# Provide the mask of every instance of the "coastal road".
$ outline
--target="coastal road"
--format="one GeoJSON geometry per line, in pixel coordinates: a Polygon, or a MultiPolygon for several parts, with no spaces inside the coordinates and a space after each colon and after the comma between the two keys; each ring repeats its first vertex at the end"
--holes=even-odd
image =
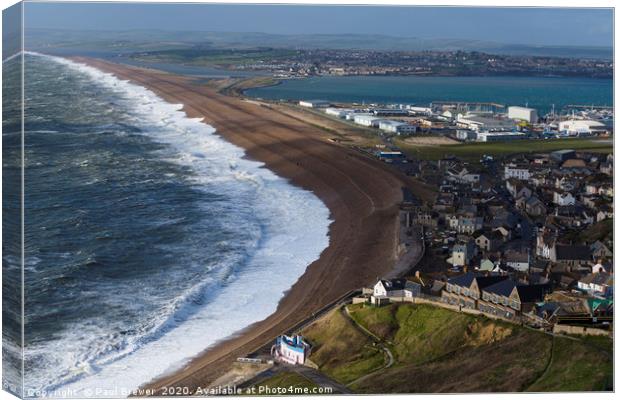
{"type": "Polygon", "coordinates": [[[333,221],[329,228],[330,244],[312,264],[281,300],[275,313],[232,337],[214,345],[176,372],[157,379],[143,386],[159,393],[166,387],[187,388],[192,394],[197,387],[204,387],[227,371],[236,358],[251,353],[349,291],[360,288],[377,277],[387,275],[395,264],[398,238],[398,207],[402,198],[401,189],[405,185],[415,192],[411,179],[377,160],[366,157],[347,147],[329,142],[329,132],[315,126],[255,104],[221,94],[188,78],[146,69],[119,65],[104,61],[84,58],[74,58],[78,62],[85,63],[151,90],[168,102],[183,105],[183,109],[191,118],[201,118],[216,129],[220,136],[245,150],[248,157],[265,163],[266,167],[293,184],[316,194],[330,210],[330,216],[333,221]]]}

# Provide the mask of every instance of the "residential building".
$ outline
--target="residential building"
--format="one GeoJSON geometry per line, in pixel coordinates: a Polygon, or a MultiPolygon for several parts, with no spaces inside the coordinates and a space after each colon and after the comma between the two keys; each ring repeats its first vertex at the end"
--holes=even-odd
{"type": "Polygon", "coordinates": [[[293,336],[281,335],[276,338],[276,342],[274,346],[272,346],[271,353],[273,357],[279,361],[294,365],[298,364],[303,365],[310,352],[310,345],[304,340],[302,336],[298,335],[293,336]]]}
{"type": "Polygon", "coordinates": [[[483,217],[466,217],[460,216],[457,221],[456,230],[459,233],[473,234],[476,231],[482,229],[483,225],[483,217]]]}
{"type": "Polygon", "coordinates": [[[547,214],[547,210],[543,202],[539,198],[535,196],[530,196],[525,202],[525,210],[528,215],[533,216],[542,216],[547,214]]]}
{"type": "Polygon", "coordinates": [[[478,247],[482,250],[487,251],[496,251],[503,243],[503,236],[497,231],[490,232],[485,232],[480,234],[475,238],[475,242],[478,247]]]}
{"type": "Polygon", "coordinates": [[[553,194],[553,202],[559,206],[565,206],[574,205],[576,200],[574,196],[569,192],[560,192],[554,191],[553,194]]]}
{"type": "Polygon", "coordinates": [[[590,245],[591,254],[593,259],[610,259],[613,257],[613,253],[605,244],[600,241],[597,241],[590,245]]]}
{"type": "Polygon", "coordinates": [[[471,240],[466,242],[462,243],[455,244],[452,249],[452,253],[451,257],[446,261],[453,266],[465,266],[470,264],[470,262],[476,253],[476,249],[473,241],[471,240]]]}
{"type": "Polygon", "coordinates": [[[528,181],[531,175],[529,167],[521,167],[513,164],[505,165],[504,172],[504,179],[508,179],[512,178],[524,181],[528,181]]]}
{"type": "Polygon", "coordinates": [[[504,255],[505,262],[507,266],[521,272],[525,272],[529,271],[530,264],[531,258],[529,251],[507,250],[504,255]]]}
{"type": "Polygon", "coordinates": [[[592,259],[590,247],[585,245],[569,245],[557,244],[549,251],[549,259],[554,262],[565,264],[571,266],[578,266],[591,263],[592,259]]]}
{"type": "Polygon", "coordinates": [[[510,319],[514,318],[520,313],[528,311],[538,302],[543,301],[546,294],[551,292],[551,286],[547,284],[527,285],[520,285],[511,279],[506,279],[497,282],[482,289],[482,296],[478,303],[478,309],[482,312],[510,319]]]}
{"type": "Polygon", "coordinates": [[[536,241],[536,256],[541,257],[545,259],[551,259],[551,252],[555,253],[555,248],[558,235],[557,231],[545,228],[538,231],[536,241]]]}
{"type": "Polygon", "coordinates": [[[393,279],[388,280],[384,279],[380,279],[373,287],[373,297],[397,297],[401,298],[404,297],[411,298],[419,295],[421,291],[421,286],[419,283],[413,282],[403,278],[393,279]]]}
{"type": "Polygon", "coordinates": [[[443,302],[465,308],[474,309],[478,309],[478,302],[481,297],[481,291],[487,287],[502,280],[508,279],[508,276],[500,275],[491,275],[487,276],[471,272],[461,275],[448,280],[442,294],[441,298],[443,302]]]}
{"type": "Polygon", "coordinates": [[[487,258],[482,260],[481,259],[479,270],[485,272],[491,272],[495,270],[496,268],[496,264],[489,259],[487,258]]]}
{"type": "Polygon", "coordinates": [[[591,273],[580,279],[577,284],[578,289],[586,292],[591,295],[611,298],[613,294],[613,275],[605,272],[601,272],[599,273],[591,273]]]}

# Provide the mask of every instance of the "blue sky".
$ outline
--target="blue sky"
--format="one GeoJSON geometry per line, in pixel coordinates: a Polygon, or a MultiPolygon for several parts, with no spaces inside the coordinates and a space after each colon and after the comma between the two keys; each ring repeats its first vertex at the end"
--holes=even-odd
{"type": "Polygon", "coordinates": [[[79,4],[57,3],[27,3],[25,9],[25,28],[54,28],[122,30],[133,29],[198,30],[236,32],[260,32],[281,34],[344,33],[382,34],[396,36],[430,38],[457,38],[534,45],[558,45],[611,46],[613,42],[613,11],[609,9],[523,8],[484,8],[356,6],[231,5],[187,4],[149,4],[89,3],[79,4]]]}

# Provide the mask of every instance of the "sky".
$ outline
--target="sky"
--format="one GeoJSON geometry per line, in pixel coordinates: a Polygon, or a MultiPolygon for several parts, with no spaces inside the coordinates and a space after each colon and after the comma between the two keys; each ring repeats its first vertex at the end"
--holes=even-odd
{"type": "Polygon", "coordinates": [[[236,5],[192,4],[153,4],[85,3],[79,4],[57,3],[27,3],[25,7],[25,28],[57,28],[107,30],[145,29],[240,32],[258,32],[278,34],[309,34],[318,33],[331,34],[358,33],[434,39],[471,39],[511,44],[548,45],[613,46],[613,13],[612,9],[514,8],[355,6],[236,5]]]}

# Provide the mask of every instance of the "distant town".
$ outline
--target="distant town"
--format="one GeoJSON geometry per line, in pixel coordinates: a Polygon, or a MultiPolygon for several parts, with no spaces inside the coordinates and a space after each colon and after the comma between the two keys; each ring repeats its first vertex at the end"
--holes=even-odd
{"type": "Polygon", "coordinates": [[[322,75],[408,75],[431,76],[548,76],[613,78],[613,62],[609,60],[532,56],[495,55],[482,52],[450,51],[417,51],[413,52],[397,51],[263,48],[237,50],[233,49],[206,49],[198,47],[189,49],[176,49],[133,53],[131,57],[137,60],[146,61],[172,62],[193,65],[208,65],[235,70],[243,70],[267,72],[277,77],[302,77],[322,75]]]}

